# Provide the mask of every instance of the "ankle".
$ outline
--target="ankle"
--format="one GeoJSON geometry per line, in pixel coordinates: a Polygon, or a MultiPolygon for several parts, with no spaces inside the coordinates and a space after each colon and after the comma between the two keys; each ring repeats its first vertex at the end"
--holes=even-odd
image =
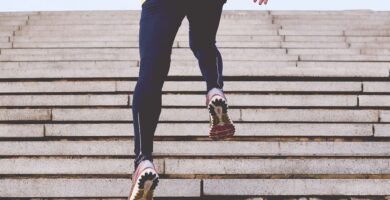
{"type": "Polygon", "coordinates": [[[153,163],[153,158],[151,154],[147,155],[145,155],[141,154],[137,156],[134,161],[134,171],[138,168],[139,164],[143,161],[148,160],[153,163]]]}

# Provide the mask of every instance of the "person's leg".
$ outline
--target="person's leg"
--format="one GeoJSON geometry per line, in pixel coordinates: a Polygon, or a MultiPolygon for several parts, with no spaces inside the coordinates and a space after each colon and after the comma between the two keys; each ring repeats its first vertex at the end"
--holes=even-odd
{"type": "Polygon", "coordinates": [[[193,1],[189,8],[187,15],[189,21],[190,33],[190,47],[198,61],[203,77],[207,84],[206,103],[210,115],[210,128],[209,137],[216,140],[226,138],[234,135],[235,128],[228,114],[228,107],[227,100],[223,92],[223,68],[222,57],[216,46],[216,35],[220,21],[223,6],[226,2],[226,0],[196,0],[198,1],[193,1]]]}
{"type": "Polygon", "coordinates": [[[161,111],[161,93],[164,81],[169,71],[171,50],[173,43],[175,37],[182,21],[185,16],[183,9],[181,9],[181,0],[146,0],[142,6],[139,35],[140,57],[140,64],[139,77],[134,92],[132,102],[132,106],[134,130],[134,152],[136,156],[134,163],[135,170],[142,160],[152,160],[153,144],[154,135],[161,111]]]}
{"type": "Polygon", "coordinates": [[[222,57],[216,46],[216,35],[220,21],[223,6],[226,0],[197,0],[191,2],[191,5],[188,11],[187,16],[189,23],[190,47],[198,61],[204,79],[207,85],[207,92],[214,88],[223,89],[223,74],[222,76],[223,66],[222,57]]]}

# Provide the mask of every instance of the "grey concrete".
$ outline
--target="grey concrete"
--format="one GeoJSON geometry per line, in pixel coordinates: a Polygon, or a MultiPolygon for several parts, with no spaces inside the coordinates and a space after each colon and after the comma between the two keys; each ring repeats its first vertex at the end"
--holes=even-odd
{"type": "MultiPolygon", "coordinates": [[[[122,175],[126,174],[129,175],[134,172],[134,164],[132,159],[124,159],[102,158],[5,158],[0,160],[0,174],[6,175],[15,174],[13,175],[32,174],[80,174],[107,174],[111,175],[118,174],[122,175]]],[[[158,173],[164,174],[164,160],[159,159],[155,159],[153,163],[154,163],[158,172],[158,173]]]]}
{"type": "Polygon", "coordinates": [[[51,110],[49,109],[0,109],[0,121],[35,121],[50,120],[51,118],[51,110]]]}
{"type": "MultiPolygon", "coordinates": [[[[353,107],[357,106],[357,95],[245,95],[239,94],[241,95],[230,94],[232,95],[226,95],[227,100],[230,106],[253,106],[276,107],[341,107],[353,107]]],[[[178,95],[162,95],[162,104],[168,106],[204,106],[204,95],[184,95],[180,94],[178,95]]]]}
{"type": "Polygon", "coordinates": [[[390,92],[390,82],[363,82],[363,91],[366,92],[390,92]]]}
{"type": "MultiPolygon", "coordinates": [[[[300,142],[288,142],[282,141],[278,142],[264,141],[222,141],[218,142],[212,141],[154,141],[154,155],[159,156],[319,156],[347,156],[351,157],[358,156],[387,156],[390,152],[390,144],[387,142],[342,142],[338,141],[334,142],[310,142],[306,141],[300,142]]],[[[1,142],[0,151],[0,155],[24,156],[31,155],[63,156],[78,155],[86,155],[123,156],[134,155],[133,150],[133,140],[119,140],[103,141],[91,140],[89,141],[7,141],[1,142]]]]}
{"type": "Polygon", "coordinates": [[[44,135],[44,125],[38,124],[0,124],[0,138],[5,137],[16,137],[20,138],[39,137],[43,137],[44,135]]]}
{"type": "MultiPolygon", "coordinates": [[[[298,123],[294,124],[288,123],[236,123],[235,126],[237,131],[235,135],[236,137],[245,136],[326,136],[353,136],[357,137],[362,136],[373,136],[372,124],[348,124],[316,123],[298,123]]],[[[84,124],[45,124],[45,136],[67,136],[76,137],[99,136],[133,136],[134,134],[133,126],[131,122],[125,123],[114,123],[84,124]]],[[[178,137],[195,136],[208,136],[209,132],[209,123],[159,123],[155,135],[158,136],[174,136],[178,137]]]]}
{"type": "Polygon", "coordinates": [[[382,111],[380,111],[380,121],[383,122],[390,122],[390,111],[384,110],[382,111]]]}
{"type": "Polygon", "coordinates": [[[242,120],[245,121],[299,121],[322,122],[379,122],[379,112],[376,110],[350,110],[334,109],[330,110],[322,109],[309,109],[311,110],[303,109],[242,109],[242,120]]]}
{"type": "Polygon", "coordinates": [[[204,193],[207,195],[243,195],[241,194],[250,195],[388,195],[390,190],[390,181],[386,179],[257,179],[226,179],[220,180],[206,179],[204,182],[204,193]]]}
{"type": "Polygon", "coordinates": [[[359,106],[374,107],[390,107],[390,95],[359,95],[359,106]]]}
{"type": "Polygon", "coordinates": [[[129,105],[129,100],[128,95],[5,95],[0,97],[0,106],[125,106],[129,105]]]}
{"type": "MultiPolygon", "coordinates": [[[[93,108],[87,109],[58,109],[54,108],[56,109],[52,109],[52,115],[53,121],[131,121],[133,120],[131,108],[112,108],[97,109],[93,108]]],[[[209,116],[206,106],[203,108],[163,108],[160,117],[160,121],[209,121],[208,114],[209,116]]],[[[230,109],[229,112],[232,120],[240,120],[240,109],[230,109]]]]}
{"type": "Polygon", "coordinates": [[[390,169],[388,167],[390,163],[390,159],[318,159],[307,158],[303,159],[165,159],[165,173],[168,174],[251,174],[249,175],[256,174],[382,174],[389,173],[390,169]]]}
{"type": "Polygon", "coordinates": [[[375,132],[374,136],[379,137],[390,137],[390,124],[375,124],[374,129],[375,127],[375,132]]]}
{"type": "MultiPolygon", "coordinates": [[[[131,184],[130,178],[121,178],[113,179],[101,178],[97,179],[95,178],[83,179],[79,178],[59,179],[49,179],[45,178],[41,179],[8,179],[0,179],[0,195],[10,197],[91,197],[119,197],[124,198],[129,195],[131,184]]],[[[155,195],[157,197],[196,197],[200,196],[200,180],[180,179],[163,179],[160,181],[161,187],[156,188],[155,195]]]]}

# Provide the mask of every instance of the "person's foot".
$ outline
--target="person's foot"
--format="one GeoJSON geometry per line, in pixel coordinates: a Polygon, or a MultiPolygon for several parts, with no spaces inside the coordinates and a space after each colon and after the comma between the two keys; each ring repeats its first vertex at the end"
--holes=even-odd
{"type": "Polygon", "coordinates": [[[144,160],[139,164],[132,177],[132,185],[129,196],[128,200],[152,200],[154,191],[157,186],[159,181],[159,177],[154,165],[151,161],[147,160],[144,160]]]}
{"type": "Polygon", "coordinates": [[[233,124],[228,115],[228,107],[227,100],[222,90],[217,88],[212,88],[208,93],[206,97],[206,104],[208,108],[209,112],[210,122],[210,128],[209,137],[215,140],[224,139],[233,136],[235,132],[235,128],[233,124]]]}

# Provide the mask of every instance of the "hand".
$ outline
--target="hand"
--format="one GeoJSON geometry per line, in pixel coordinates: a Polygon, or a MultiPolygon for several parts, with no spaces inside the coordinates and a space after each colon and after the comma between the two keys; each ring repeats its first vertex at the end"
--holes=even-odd
{"type": "Polygon", "coordinates": [[[257,1],[259,2],[259,5],[262,5],[263,2],[265,6],[266,5],[268,1],[269,0],[259,0],[253,0],[254,3],[257,3],[257,1]]]}

